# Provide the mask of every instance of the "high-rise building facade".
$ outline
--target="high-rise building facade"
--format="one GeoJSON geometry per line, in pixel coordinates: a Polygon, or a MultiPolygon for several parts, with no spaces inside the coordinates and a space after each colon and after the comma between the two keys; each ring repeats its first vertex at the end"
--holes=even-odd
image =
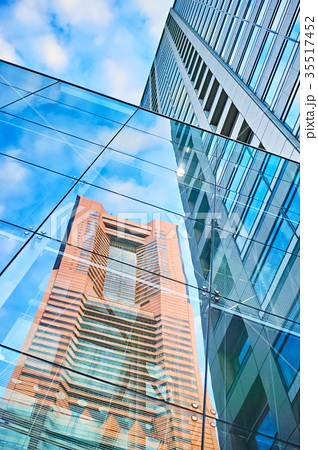
{"type": "MultiPolygon", "coordinates": [[[[251,434],[248,448],[275,448],[275,438],[280,438],[293,444],[299,444],[299,169],[293,162],[299,161],[299,3],[295,1],[222,1],[176,0],[168,16],[141,102],[142,107],[179,119],[182,123],[171,122],[171,135],[178,167],[180,192],[184,209],[191,219],[186,224],[190,238],[190,249],[198,285],[218,293],[201,306],[203,333],[210,342],[208,356],[213,390],[219,417],[240,428],[269,435],[258,445],[251,434]],[[264,323],[275,316],[282,327],[268,334],[264,323]],[[259,321],[259,325],[250,326],[251,315],[259,321]],[[228,315],[234,308],[237,314],[234,318],[228,315]],[[197,130],[184,122],[201,127],[197,130]],[[287,357],[287,353],[295,358],[293,362],[287,357]],[[271,347],[262,346],[265,340],[271,347]],[[212,130],[212,135],[201,130],[212,130]],[[224,309],[216,309],[216,303],[224,309]],[[253,309],[245,310],[247,304],[253,309]]],[[[239,444],[235,439],[220,435],[220,448],[235,449],[239,444]]]]}
{"type": "Polygon", "coordinates": [[[184,450],[215,448],[226,449],[299,449],[299,409],[298,204],[299,164],[261,147],[231,139],[206,128],[200,128],[0,60],[0,131],[3,138],[0,160],[0,445],[4,449],[77,449],[82,448],[184,450]]]}
{"type": "MultiPolygon", "coordinates": [[[[201,434],[195,431],[198,427],[196,415],[163,407],[159,402],[166,401],[181,403],[189,409],[203,404],[203,388],[200,375],[196,347],[192,308],[188,300],[179,247],[176,225],[159,220],[143,225],[109,215],[100,203],[83,197],[77,197],[67,230],[46,289],[22,349],[25,353],[36,354],[41,360],[49,359],[65,369],[49,368],[28,356],[22,356],[15,369],[2,399],[8,410],[0,416],[5,425],[1,434],[1,441],[14,448],[26,443],[29,428],[37,430],[28,441],[28,448],[56,448],[72,446],[122,449],[139,448],[155,449],[198,448],[201,444],[201,434]],[[111,384],[105,389],[101,389],[100,379],[106,379],[111,384]],[[94,378],[84,379],[81,372],[94,378]]],[[[205,449],[217,450],[218,446],[214,426],[205,435],[205,449]]]]}
{"type": "Polygon", "coordinates": [[[295,0],[242,0],[238,1],[226,0],[176,0],[169,14],[143,96],[141,103],[144,107],[215,132],[269,151],[295,161],[299,161],[299,2],[295,0]]]}

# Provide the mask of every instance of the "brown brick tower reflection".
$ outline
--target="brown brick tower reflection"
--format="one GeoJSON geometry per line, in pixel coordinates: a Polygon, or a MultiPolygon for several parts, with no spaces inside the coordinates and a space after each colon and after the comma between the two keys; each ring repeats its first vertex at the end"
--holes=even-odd
{"type": "MultiPolygon", "coordinates": [[[[201,448],[202,418],[196,412],[203,407],[203,393],[196,349],[193,313],[187,298],[176,225],[156,219],[144,226],[108,214],[100,203],[83,197],[78,197],[69,222],[65,240],[61,247],[38,311],[23,348],[25,352],[46,360],[48,364],[30,357],[21,357],[11,378],[3,398],[7,411],[0,414],[7,427],[7,440],[13,445],[21,445],[21,436],[28,440],[28,448],[65,448],[189,450],[201,448]]],[[[205,433],[205,449],[218,449],[215,429],[211,426],[205,433]]]]}

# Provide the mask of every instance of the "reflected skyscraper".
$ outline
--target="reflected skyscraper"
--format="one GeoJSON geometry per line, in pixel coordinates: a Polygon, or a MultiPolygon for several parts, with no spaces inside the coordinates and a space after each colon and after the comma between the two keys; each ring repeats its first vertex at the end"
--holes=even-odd
{"type": "MultiPolygon", "coordinates": [[[[66,234],[37,313],[22,349],[31,356],[21,356],[1,401],[1,442],[8,448],[67,448],[134,449],[193,449],[201,446],[201,424],[195,411],[203,406],[203,389],[199,370],[192,307],[188,300],[178,241],[177,226],[157,219],[143,226],[108,214],[100,203],[84,197],[78,197],[69,221],[66,234]],[[185,409],[175,408],[174,404],[182,404],[185,409]]],[[[205,434],[205,449],[219,449],[213,422],[205,434]]],[[[209,398],[206,403],[211,408],[209,398]]]]}
{"type": "MultiPolygon", "coordinates": [[[[291,130],[228,66],[231,82],[216,67],[209,81],[223,84],[228,100],[218,89],[215,106],[225,97],[225,108],[215,129],[202,123],[199,127],[155,113],[0,60],[0,127],[3,138],[0,185],[0,390],[1,397],[0,428],[2,447],[19,449],[128,449],[187,450],[212,448],[266,450],[299,448],[299,217],[298,193],[299,175],[297,129],[291,130]],[[236,112],[231,103],[238,109],[232,134],[222,132],[228,111],[236,112]],[[244,125],[249,137],[239,134],[245,120],[253,134],[244,125]]],[[[291,2],[254,2],[250,2],[252,16],[260,6],[265,8],[264,21],[280,11],[282,20],[292,20],[291,2]]],[[[180,94],[179,110],[186,99],[178,73],[183,68],[170,59],[178,85],[167,83],[169,95],[180,94]]],[[[214,4],[208,16],[217,13],[221,24],[231,17],[214,4]]],[[[151,78],[151,102],[154,98],[157,80],[162,93],[162,79],[151,78]]],[[[188,47],[202,40],[187,39],[178,31],[178,38],[188,47]]],[[[270,33],[255,22],[248,24],[241,29],[250,27],[270,33]]],[[[204,3],[190,2],[194,9],[204,11],[204,3]]],[[[211,58],[225,67],[215,50],[211,58]]],[[[188,110],[207,104],[199,99],[188,110]]],[[[212,105],[209,115],[222,111],[212,105]]],[[[167,49],[164,36],[158,49],[167,49]]],[[[279,32],[271,43],[285,37],[279,32]]],[[[164,62],[166,53],[158,50],[164,62]]],[[[192,84],[188,79],[187,96],[192,84]]],[[[207,117],[203,109],[198,117],[207,117]]]]}

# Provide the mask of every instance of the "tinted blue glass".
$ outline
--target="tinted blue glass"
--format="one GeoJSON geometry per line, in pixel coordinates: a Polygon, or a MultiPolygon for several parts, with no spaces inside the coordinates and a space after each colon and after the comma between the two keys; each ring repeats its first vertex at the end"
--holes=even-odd
{"type": "Polygon", "coordinates": [[[82,89],[62,83],[57,88],[47,89],[40,94],[45,98],[48,98],[68,106],[105,118],[107,118],[120,123],[125,123],[138,108],[123,102],[82,89]]]}
{"type": "Polygon", "coordinates": [[[299,338],[295,336],[282,334],[280,341],[275,345],[275,349],[277,353],[276,357],[282,372],[286,384],[289,388],[297,374],[299,370],[299,356],[300,352],[299,343],[299,338]],[[282,338],[283,342],[280,344],[282,338]]]}
{"type": "Polygon", "coordinates": [[[12,102],[21,100],[23,97],[30,94],[30,92],[16,87],[11,86],[3,82],[0,82],[0,108],[2,108],[12,102]]]}
{"type": "Polygon", "coordinates": [[[279,164],[281,160],[278,156],[272,155],[270,155],[269,159],[266,166],[265,171],[264,170],[265,175],[268,175],[268,177],[273,177],[275,174],[279,164]]]}
{"type": "MultiPolygon", "coordinates": [[[[156,207],[166,208],[177,213],[183,214],[179,189],[186,190],[188,185],[196,179],[189,178],[186,181],[184,176],[179,176],[180,184],[178,188],[177,179],[176,166],[173,167],[173,161],[171,161],[171,166],[167,169],[153,165],[152,163],[121,154],[115,152],[108,148],[99,159],[93,165],[85,175],[85,180],[99,187],[107,189],[122,195],[129,196],[134,192],[134,197],[140,201],[144,201],[156,207]],[[172,195],[167,195],[169,191],[172,195]]],[[[201,190],[211,191],[212,187],[206,184],[201,190]]],[[[162,146],[161,158],[162,157],[169,148],[162,146]]],[[[166,163],[169,164],[169,157],[167,154],[166,163]]],[[[146,157],[151,160],[150,153],[146,157]]]]}
{"type": "Polygon", "coordinates": [[[254,224],[256,218],[259,213],[259,210],[260,204],[257,200],[253,200],[251,203],[250,207],[248,207],[246,215],[244,216],[243,223],[244,228],[243,229],[246,234],[248,236],[254,224]]]}
{"type": "Polygon", "coordinates": [[[0,61],[0,81],[5,83],[14,88],[19,88],[25,90],[29,92],[33,92],[48,86],[56,82],[56,80],[44,75],[35,73],[30,71],[10,64],[2,61],[0,61]]]}
{"type": "MultiPolygon", "coordinates": [[[[193,325],[196,331],[199,371],[203,376],[207,370],[207,430],[217,423],[217,438],[221,448],[286,448],[278,439],[293,440],[298,406],[289,404],[297,389],[297,381],[298,344],[296,333],[300,326],[285,319],[288,315],[298,321],[299,307],[296,301],[299,296],[296,221],[299,208],[292,184],[298,184],[297,165],[227,139],[139,110],[125,127],[121,128],[134,110],[125,104],[60,83],[37,96],[33,95],[31,103],[20,101],[12,109],[21,119],[1,112],[0,132],[7,137],[2,147],[0,214],[22,227],[0,224],[0,270],[10,262],[1,279],[1,311],[0,342],[18,349],[25,348],[42,357],[63,363],[64,386],[68,363],[84,374],[101,374],[116,385],[108,395],[95,380],[89,380],[77,398],[69,402],[72,412],[57,419],[55,405],[63,408],[68,401],[55,395],[53,385],[46,391],[37,383],[30,382],[23,393],[24,403],[14,401],[15,394],[1,403],[2,412],[9,422],[3,421],[0,434],[4,442],[9,439],[21,448],[34,446],[36,437],[25,417],[32,414],[34,401],[44,402],[53,416],[36,424],[45,433],[53,427],[58,436],[52,445],[68,447],[75,433],[84,449],[105,443],[99,432],[109,413],[99,408],[111,398],[113,410],[115,389],[124,406],[117,409],[126,411],[117,421],[122,427],[120,447],[128,447],[127,431],[136,420],[129,413],[135,414],[135,391],[124,401],[123,390],[127,388],[127,373],[134,371],[129,355],[136,328],[123,331],[128,312],[125,308],[128,296],[131,309],[135,283],[139,283],[138,292],[151,292],[142,302],[154,298],[153,291],[164,289],[164,299],[171,295],[170,311],[176,312],[175,320],[167,316],[167,331],[160,341],[160,350],[175,355],[167,377],[163,374],[159,354],[154,364],[145,363],[135,386],[167,404],[172,401],[187,411],[179,422],[180,441],[173,435],[175,448],[185,448],[196,435],[196,446],[200,446],[203,404],[187,374],[195,366],[189,360],[189,330],[176,340],[176,329],[193,310],[193,325]],[[87,240],[81,244],[82,209],[72,245],[60,246],[79,195],[103,204],[106,210],[98,237],[104,236],[102,227],[109,214],[141,224],[161,220],[168,226],[178,225],[178,243],[181,253],[179,267],[168,268],[167,262],[177,247],[163,256],[158,266],[153,266],[154,259],[149,259],[149,271],[138,271],[119,259],[118,248],[128,236],[112,239],[97,251],[92,242],[96,228],[90,223],[87,240]],[[101,344],[91,343],[94,320],[103,320],[96,304],[79,317],[74,340],[79,347],[72,350],[71,359],[60,354],[67,338],[65,330],[75,318],[72,311],[77,298],[70,291],[68,271],[74,268],[77,276],[91,272],[93,283],[100,281],[103,290],[103,277],[94,275],[105,268],[120,279],[121,288],[116,293],[122,302],[117,310],[112,304],[113,317],[120,321],[120,326],[97,325],[110,335],[101,344]],[[50,285],[57,280],[63,284],[41,323],[38,316],[50,299],[50,285]],[[126,332],[128,336],[125,365],[120,366],[118,347],[126,332]],[[31,345],[25,341],[29,329],[41,326],[41,338],[31,345]],[[100,402],[83,406],[82,395],[88,395],[92,387],[100,402]],[[69,270],[55,274],[61,257],[67,260],[69,270]],[[210,295],[207,289],[210,271],[212,282],[211,289],[219,290],[219,298],[210,295]],[[120,129],[119,134],[91,166],[107,141],[120,129]],[[186,310],[181,315],[176,299],[184,296],[186,310]],[[185,391],[182,398],[174,391],[180,380],[185,391]],[[87,327],[86,344],[79,331],[85,320],[87,327]],[[76,178],[90,167],[83,181],[76,183],[76,178]],[[206,325],[209,320],[210,332],[206,349],[206,325]],[[44,224],[34,236],[33,231],[44,220],[44,224]],[[115,350],[110,348],[114,339],[119,341],[115,350]],[[109,246],[112,259],[105,261],[109,246]],[[95,353],[86,352],[87,346],[93,346],[95,353]],[[83,444],[83,435],[91,437],[83,444]],[[60,304],[69,299],[67,308],[60,304]],[[154,376],[154,386],[147,381],[154,376]],[[198,422],[190,418],[195,412],[198,422]],[[189,430],[181,429],[190,422],[189,430]],[[87,264],[89,256],[96,259],[87,264]],[[192,402],[200,403],[197,410],[192,402]]],[[[164,426],[167,408],[156,405],[147,406],[147,419],[136,435],[141,436],[147,431],[147,439],[139,446],[156,448],[166,441],[153,442],[152,415],[159,411],[158,428],[164,426]]],[[[1,394],[5,393],[15,364],[8,352],[1,351],[0,362],[8,379],[1,378],[1,394]]],[[[87,297],[82,298],[81,309],[86,302],[109,301],[113,294],[109,282],[101,299],[90,283],[87,297]]],[[[149,334],[144,321],[142,332],[138,334],[138,351],[142,352],[149,334]]],[[[133,259],[136,234],[129,229],[127,251],[133,259]]],[[[49,376],[48,384],[55,381],[54,370],[41,365],[39,377],[49,376]]],[[[144,303],[134,316],[149,319],[144,303]]],[[[151,258],[163,251],[163,246],[150,248],[151,258]]],[[[162,329],[164,322],[155,317],[155,334],[162,329]]],[[[70,289],[75,291],[82,282],[78,277],[70,289]]],[[[138,404],[149,405],[148,398],[138,399],[138,404]]],[[[25,368],[33,370],[30,357],[25,368]]],[[[74,384],[84,376],[78,373],[74,384]]]]}
{"type": "MultiPolygon", "coordinates": [[[[242,427],[246,432],[240,432],[241,437],[245,436],[246,440],[243,444],[236,436],[232,436],[232,448],[257,448],[269,450],[275,441],[277,448],[285,448],[279,444],[279,438],[288,438],[294,427],[295,421],[292,415],[288,416],[291,422],[283,420],[278,409],[283,397],[289,402],[284,384],[281,381],[281,372],[276,360],[278,354],[273,349],[273,343],[276,349],[280,348],[276,342],[281,334],[285,338],[295,339],[296,347],[298,337],[270,326],[264,326],[251,318],[240,318],[237,314],[233,316],[222,310],[217,313],[218,320],[215,324],[216,308],[213,303],[211,314],[211,333],[209,351],[208,355],[211,377],[208,381],[214,389],[215,401],[218,412],[218,416],[222,421],[232,413],[231,423],[233,427],[242,427]],[[226,389],[228,393],[227,397],[221,394],[226,389]],[[252,434],[258,432],[259,436],[252,434]],[[218,345],[212,345],[216,341],[218,345]]],[[[226,448],[225,443],[229,443],[229,435],[222,432],[222,424],[218,422],[220,448],[226,448]]],[[[264,315],[262,320],[266,320],[264,315]]]]}
{"type": "Polygon", "coordinates": [[[225,205],[228,211],[231,209],[233,203],[236,196],[236,193],[232,191],[230,191],[227,196],[225,203],[225,205]]]}
{"type": "Polygon", "coordinates": [[[261,25],[266,11],[268,7],[268,3],[263,1],[259,8],[258,12],[257,19],[256,23],[260,25],[261,25]]]}
{"type": "MultiPolygon", "coordinates": [[[[223,49],[221,53],[220,54],[221,57],[224,57],[224,55],[227,50],[229,39],[231,35],[231,30],[232,32],[233,27],[239,19],[235,18],[231,18],[231,21],[230,26],[227,31],[227,34],[223,42],[220,42],[220,45],[222,45],[223,49]]],[[[226,24],[226,22],[224,26],[228,25],[226,24]]]]}
{"type": "Polygon", "coordinates": [[[239,68],[238,73],[241,77],[244,71],[247,60],[250,55],[250,52],[255,40],[256,36],[259,31],[260,30],[256,27],[254,27],[250,38],[248,44],[248,46],[244,54],[244,56],[239,68]]]}
{"type": "Polygon", "coordinates": [[[270,87],[268,91],[264,100],[270,106],[274,97],[274,96],[279,84],[279,82],[282,78],[283,75],[288,68],[291,62],[290,58],[295,46],[296,45],[300,45],[293,42],[285,40],[284,44],[283,42],[284,49],[274,76],[270,83],[270,87]]]}
{"type": "MultiPolygon", "coordinates": [[[[268,436],[260,430],[259,433],[255,430],[253,432],[244,430],[237,426],[233,426],[225,421],[216,420],[219,440],[221,448],[225,445],[230,448],[236,449],[275,450],[294,450],[300,447],[296,444],[290,443],[289,445],[277,438],[268,436]]],[[[208,417],[206,420],[206,428],[211,427],[212,417],[208,417]]]]}
{"type": "MultiPolygon", "coordinates": [[[[220,21],[223,17],[223,16],[222,12],[216,11],[216,21],[214,23],[213,30],[211,35],[209,39],[209,43],[211,46],[211,42],[213,44],[214,42],[213,38],[214,38],[217,28],[217,27],[220,22],[220,21]]],[[[214,49],[215,45],[213,45],[213,47],[214,49]]]]}
{"type": "Polygon", "coordinates": [[[236,57],[236,53],[240,43],[240,41],[244,33],[247,26],[247,22],[243,22],[245,23],[242,23],[240,31],[238,36],[234,45],[234,47],[231,53],[231,56],[229,60],[229,64],[232,65],[233,62],[235,57],[236,57]]]}
{"type": "Polygon", "coordinates": [[[294,234],[294,232],[286,220],[283,220],[280,226],[277,234],[274,240],[272,245],[286,251],[294,234]]]}
{"type": "Polygon", "coordinates": [[[1,218],[17,225],[27,228],[31,226],[35,229],[51,212],[54,207],[63,197],[72,186],[72,180],[57,174],[33,166],[20,161],[13,160],[6,156],[0,154],[0,198],[1,218]]]}
{"type": "Polygon", "coordinates": [[[268,186],[263,179],[261,179],[254,195],[253,194],[254,199],[256,199],[262,202],[265,196],[268,191],[268,186]]]}
{"type": "Polygon", "coordinates": [[[242,160],[241,160],[237,169],[233,180],[229,186],[229,190],[230,189],[235,192],[236,191],[239,184],[242,179],[242,176],[245,170],[247,164],[250,159],[250,156],[248,152],[246,152],[248,151],[244,152],[242,160]]]}
{"type": "Polygon", "coordinates": [[[278,28],[280,23],[281,23],[282,17],[285,13],[286,15],[286,5],[288,4],[288,0],[281,0],[279,6],[279,7],[275,14],[274,20],[271,27],[275,32],[278,28]]]}
{"type": "Polygon", "coordinates": [[[263,302],[270,286],[273,280],[281,262],[284,256],[283,252],[275,248],[271,248],[268,253],[265,261],[257,276],[257,280],[254,285],[255,293],[256,291],[259,301],[263,302]]]}
{"type": "Polygon", "coordinates": [[[10,156],[69,175],[79,177],[87,167],[97,156],[102,151],[104,147],[96,144],[90,143],[69,135],[44,126],[39,124],[29,122],[19,118],[4,113],[0,115],[0,134],[5,135],[6,139],[1,148],[1,152],[10,156]]]}
{"type": "Polygon", "coordinates": [[[245,18],[248,20],[249,19],[253,9],[254,3],[255,5],[255,0],[250,0],[248,3],[248,5],[245,11],[245,18]]]}
{"type": "MultiPolygon", "coordinates": [[[[270,411],[269,411],[258,429],[258,432],[263,433],[264,433],[270,436],[274,436],[275,435],[277,431],[277,427],[274,419],[270,411]]],[[[272,442],[269,438],[267,442],[271,444],[272,442]]],[[[263,448],[268,448],[264,446],[263,448]]],[[[257,447],[260,448],[262,447],[257,447]]]]}
{"type": "Polygon", "coordinates": [[[265,42],[260,54],[258,58],[258,60],[251,82],[250,80],[250,85],[252,89],[254,89],[258,78],[260,74],[263,67],[263,65],[268,54],[268,52],[274,37],[272,33],[269,33],[265,40],[265,42]]]}
{"type": "Polygon", "coordinates": [[[250,342],[249,344],[248,338],[245,342],[243,347],[238,357],[240,365],[243,361],[250,347],[250,342]]]}
{"type": "Polygon", "coordinates": [[[91,94],[79,88],[74,88],[58,83],[51,88],[41,92],[41,95],[33,95],[23,100],[3,109],[3,111],[21,118],[55,130],[58,133],[66,133],[99,145],[107,145],[110,140],[135,111],[135,108],[129,107],[114,100],[91,94]]]}
{"type": "MultiPolygon", "coordinates": [[[[234,141],[233,150],[229,158],[230,161],[237,165],[240,164],[245,167],[250,164],[253,158],[255,158],[256,154],[257,154],[257,150],[247,145],[239,144],[238,143],[234,141]]],[[[259,156],[265,156],[260,154],[259,154],[259,156]]],[[[257,167],[257,171],[259,170],[257,167]]]]}
{"type": "MultiPolygon", "coordinates": [[[[133,157],[141,158],[151,163],[176,170],[176,159],[174,155],[173,146],[170,140],[164,139],[150,133],[133,128],[127,125],[120,132],[112,141],[108,148],[113,149],[118,152],[118,158],[120,158],[119,153],[130,155],[133,157]]],[[[185,149],[187,150],[187,155],[191,155],[190,147],[185,149]]]]}
{"type": "Polygon", "coordinates": [[[291,220],[293,225],[296,227],[299,222],[300,199],[299,195],[299,191],[297,190],[294,195],[288,208],[286,212],[287,217],[291,220]]]}
{"type": "Polygon", "coordinates": [[[290,37],[296,40],[297,39],[299,38],[300,28],[300,19],[299,14],[296,20],[294,25],[290,34],[290,37]]]}
{"type": "Polygon", "coordinates": [[[219,182],[223,169],[227,160],[228,160],[230,153],[232,150],[233,145],[235,145],[234,141],[227,141],[226,145],[225,150],[221,158],[219,156],[218,170],[217,168],[216,180],[217,184],[219,182]]]}
{"type": "Polygon", "coordinates": [[[298,119],[300,112],[300,92],[298,87],[298,90],[290,108],[287,114],[285,121],[288,126],[292,129],[293,129],[298,119]]]}
{"type": "Polygon", "coordinates": [[[29,229],[30,228],[22,229],[4,222],[0,220],[0,273],[25,243],[33,234],[33,230],[29,229]]]}
{"type": "Polygon", "coordinates": [[[45,290],[48,278],[48,273],[52,270],[60,244],[52,242],[44,235],[34,235],[19,255],[11,264],[1,277],[1,289],[2,295],[0,304],[1,312],[0,342],[13,348],[20,349],[32,324],[40,302],[45,290]]]}
{"type": "Polygon", "coordinates": [[[288,316],[291,320],[294,320],[299,322],[300,308],[300,298],[298,294],[298,297],[295,302],[294,305],[291,310],[288,316]]]}

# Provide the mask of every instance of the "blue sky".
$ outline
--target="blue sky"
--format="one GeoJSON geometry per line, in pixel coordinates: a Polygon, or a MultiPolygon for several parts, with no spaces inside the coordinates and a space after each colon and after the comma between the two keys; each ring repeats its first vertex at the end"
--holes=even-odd
{"type": "MultiPolygon", "coordinates": [[[[172,0],[93,0],[94,8],[85,0],[1,0],[0,5],[0,58],[135,104],[139,103],[172,0]]],[[[58,85],[47,89],[44,95],[11,106],[5,111],[19,116],[1,115],[0,130],[6,137],[0,173],[0,217],[22,226],[35,228],[71,186],[72,181],[8,157],[21,158],[70,175],[79,175],[101,149],[118,128],[118,124],[93,122],[94,117],[78,117],[74,111],[60,110],[54,100],[64,95],[72,96],[72,91],[58,85]],[[57,133],[55,127],[65,130],[68,125],[78,138],[89,139],[91,143],[57,133]],[[40,124],[53,126],[52,130],[41,128],[40,124]],[[26,122],[22,119],[32,119],[33,123],[26,122]]],[[[138,130],[128,129],[113,142],[113,148],[168,166],[171,172],[113,153],[102,158],[97,171],[102,177],[92,170],[86,175],[88,180],[128,195],[134,192],[134,196],[150,204],[139,203],[102,190],[79,185],[62,205],[62,209],[73,204],[77,193],[99,200],[109,212],[133,219],[142,215],[146,222],[158,217],[178,224],[184,261],[189,283],[195,283],[183,219],[177,215],[160,211],[160,206],[182,214],[181,199],[174,173],[176,168],[173,150],[169,141],[171,129],[169,120],[139,112],[132,123],[138,130]]],[[[58,243],[50,242],[44,234],[42,241],[34,238],[9,268],[2,279],[0,302],[1,341],[16,348],[20,348],[42,297],[58,251],[58,243]]],[[[21,230],[3,225],[0,238],[0,265],[4,267],[28,236],[21,230]]],[[[198,349],[202,348],[197,291],[190,292],[195,310],[195,324],[198,331],[198,349]]],[[[6,376],[10,376],[7,363],[16,360],[17,355],[3,350],[0,361],[6,364],[6,376]]],[[[22,76],[19,87],[32,90],[26,78],[22,76]]],[[[44,228],[49,237],[53,221],[51,217],[44,228]]],[[[97,104],[90,98],[95,109],[101,107],[101,100],[97,104]]],[[[8,83],[13,80],[3,71],[8,83]]],[[[5,96],[11,94],[2,86],[5,96]]],[[[83,92],[79,98],[83,105],[83,92]]]]}
{"type": "Polygon", "coordinates": [[[169,9],[173,5],[173,0],[95,0],[91,2],[84,0],[1,0],[0,5],[0,58],[12,62],[61,78],[65,80],[132,103],[139,104],[144,87],[169,9]]]}

